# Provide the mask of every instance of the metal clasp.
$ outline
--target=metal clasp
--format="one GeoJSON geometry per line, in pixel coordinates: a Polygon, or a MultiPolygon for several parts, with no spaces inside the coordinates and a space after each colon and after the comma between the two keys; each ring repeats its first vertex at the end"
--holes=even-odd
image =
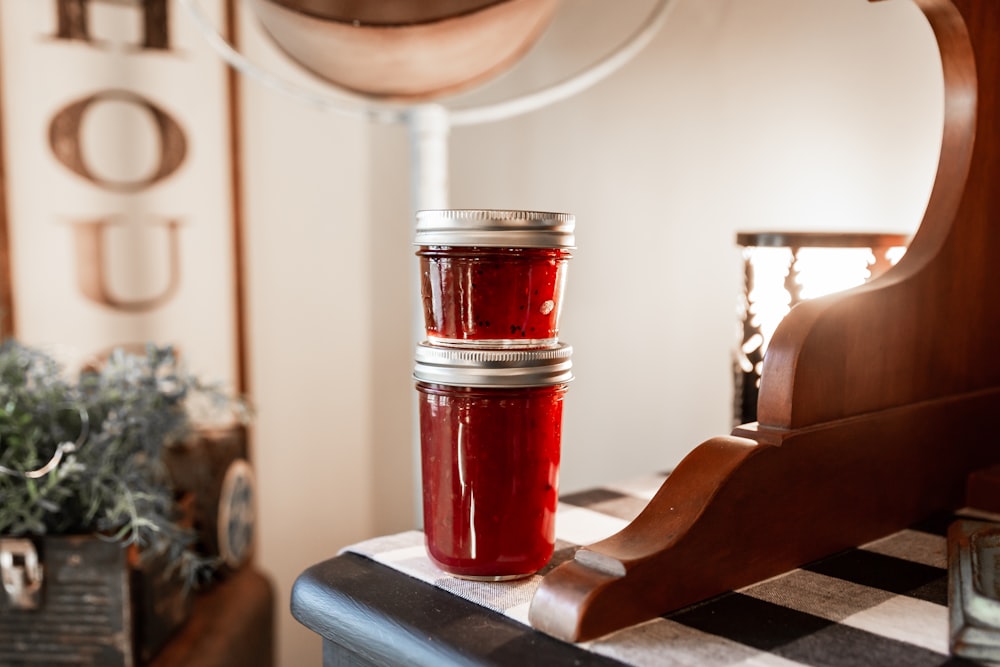
{"type": "Polygon", "coordinates": [[[39,561],[37,551],[31,540],[16,538],[0,539],[0,580],[12,608],[25,610],[38,609],[40,602],[40,594],[43,578],[43,567],[39,561]]]}

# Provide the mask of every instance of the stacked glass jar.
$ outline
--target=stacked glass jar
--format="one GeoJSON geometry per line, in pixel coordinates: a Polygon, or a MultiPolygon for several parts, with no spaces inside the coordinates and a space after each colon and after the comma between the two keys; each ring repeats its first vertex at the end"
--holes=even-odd
{"type": "Polygon", "coordinates": [[[561,438],[563,396],[572,377],[571,347],[560,341],[558,331],[568,262],[574,245],[575,217],[569,214],[511,210],[455,209],[423,211],[417,213],[415,243],[418,247],[426,340],[417,345],[414,372],[419,399],[424,527],[429,557],[444,571],[463,578],[497,581],[528,576],[544,566],[553,553],[561,438]]]}

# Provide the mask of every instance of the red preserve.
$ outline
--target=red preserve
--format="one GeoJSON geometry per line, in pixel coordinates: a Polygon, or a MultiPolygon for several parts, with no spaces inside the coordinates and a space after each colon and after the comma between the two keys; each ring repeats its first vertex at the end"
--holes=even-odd
{"type": "Polygon", "coordinates": [[[422,304],[427,337],[432,344],[471,347],[547,347],[557,344],[566,273],[574,242],[575,217],[570,214],[511,210],[456,209],[418,211],[415,239],[420,260],[422,304]]]}
{"type": "Polygon", "coordinates": [[[419,398],[424,529],[428,556],[444,571],[462,578],[494,581],[529,576],[547,563],[554,550],[563,400],[571,374],[571,347],[562,344],[547,350],[465,350],[436,347],[422,342],[417,349],[414,374],[419,398]]]}

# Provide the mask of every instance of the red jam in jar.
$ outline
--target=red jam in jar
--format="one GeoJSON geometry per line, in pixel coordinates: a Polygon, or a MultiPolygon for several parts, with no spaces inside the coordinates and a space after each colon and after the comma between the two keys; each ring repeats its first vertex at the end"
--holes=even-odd
{"type": "Polygon", "coordinates": [[[508,352],[436,348],[423,342],[418,348],[415,370],[419,400],[424,528],[428,555],[439,568],[458,577],[492,581],[520,578],[534,573],[547,563],[554,550],[563,400],[571,375],[570,348],[564,344],[550,350],[508,352]]]}
{"type": "Polygon", "coordinates": [[[569,214],[500,210],[457,209],[418,212],[415,242],[419,247],[422,305],[427,338],[432,344],[468,347],[549,347],[557,344],[566,273],[574,241],[575,218],[569,214]]]}

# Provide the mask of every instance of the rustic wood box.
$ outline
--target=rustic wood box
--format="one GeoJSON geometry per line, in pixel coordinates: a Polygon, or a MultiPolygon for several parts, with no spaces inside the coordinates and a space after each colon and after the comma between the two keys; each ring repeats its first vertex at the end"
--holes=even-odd
{"type": "MultiPolygon", "coordinates": [[[[35,595],[36,608],[22,608],[13,604],[10,592],[0,587],[0,665],[11,667],[64,664],[81,664],[114,667],[134,667],[148,663],[165,642],[186,620],[190,612],[190,596],[180,582],[163,578],[163,563],[152,563],[141,570],[130,564],[129,551],[120,544],[89,536],[48,537],[31,539],[43,569],[40,587],[35,595]]],[[[0,537],[0,547],[10,538],[0,537]]]]}
{"type": "Polygon", "coordinates": [[[248,461],[247,429],[239,423],[215,427],[200,427],[186,440],[172,444],[164,449],[164,461],[177,494],[182,500],[197,538],[194,548],[201,554],[220,558],[224,574],[238,569],[247,563],[252,556],[255,517],[255,485],[253,472],[248,461]]]}

